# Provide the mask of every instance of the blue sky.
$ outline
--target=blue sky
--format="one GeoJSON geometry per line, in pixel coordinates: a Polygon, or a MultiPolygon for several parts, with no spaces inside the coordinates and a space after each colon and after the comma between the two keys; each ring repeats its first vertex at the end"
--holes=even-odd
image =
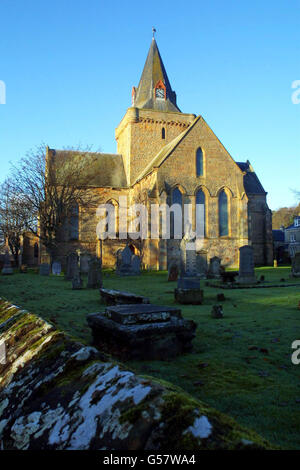
{"type": "Polygon", "coordinates": [[[43,142],[54,148],[91,144],[95,150],[111,153],[117,152],[113,132],[131,103],[131,87],[138,84],[152,37],[151,27],[155,26],[157,30],[156,38],[172,87],[177,92],[178,104],[183,112],[201,114],[237,162],[249,159],[268,193],[268,202],[272,209],[297,203],[291,189],[300,189],[300,106],[292,103],[292,82],[300,79],[300,0],[252,0],[168,1],[163,2],[79,0],[0,0],[0,78],[7,86],[6,105],[0,105],[0,181],[7,175],[10,161],[16,161],[30,149],[43,142]]]}

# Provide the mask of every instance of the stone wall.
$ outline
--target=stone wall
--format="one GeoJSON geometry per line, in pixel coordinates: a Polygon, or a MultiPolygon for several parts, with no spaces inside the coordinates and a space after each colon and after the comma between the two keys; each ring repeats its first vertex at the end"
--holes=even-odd
{"type": "Polygon", "coordinates": [[[0,341],[6,345],[6,364],[0,363],[0,448],[6,450],[56,450],[60,449],[81,450],[170,450],[263,449],[271,448],[270,444],[254,433],[240,426],[232,419],[214,410],[169,384],[138,376],[122,365],[114,363],[94,348],[75,342],[38,317],[0,300],[0,341]]]}
{"type": "Polygon", "coordinates": [[[187,128],[196,116],[192,114],[186,114],[174,112],[163,112],[133,108],[129,108],[126,114],[116,130],[117,149],[118,153],[123,155],[125,168],[128,175],[128,181],[132,184],[141,172],[162,148],[187,128]],[[165,127],[165,139],[162,139],[162,128],[165,127]]]}

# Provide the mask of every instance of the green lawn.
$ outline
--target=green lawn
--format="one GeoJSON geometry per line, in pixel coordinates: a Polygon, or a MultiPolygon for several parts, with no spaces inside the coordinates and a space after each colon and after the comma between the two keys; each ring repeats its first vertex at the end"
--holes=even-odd
{"type": "MultiPolygon", "coordinates": [[[[182,387],[190,393],[221,411],[230,414],[240,423],[253,429],[274,443],[288,449],[300,449],[300,367],[291,363],[291,343],[300,337],[300,312],[297,308],[300,298],[300,287],[233,290],[223,290],[204,286],[204,306],[181,306],[185,318],[193,319],[198,325],[193,354],[187,354],[170,361],[129,361],[129,366],[141,373],[162,378],[182,387]],[[223,304],[225,318],[216,320],[210,317],[212,305],[216,303],[216,294],[223,291],[227,299],[223,304]]],[[[92,339],[85,320],[86,314],[103,310],[98,290],[72,291],[70,282],[64,281],[63,277],[53,277],[45,278],[33,273],[0,277],[0,296],[41,316],[87,344],[92,339]]],[[[153,304],[174,305],[173,291],[176,283],[167,283],[167,272],[145,273],[139,277],[117,278],[112,272],[104,272],[104,287],[126,290],[148,296],[153,304]]],[[[263,274],[268,282],[277,282],[284,277],[287,283],[295,281],[289,280],[290,269],[286,267],[274,268],[260,268],[256,270],[258,277],[263,274]]]]}

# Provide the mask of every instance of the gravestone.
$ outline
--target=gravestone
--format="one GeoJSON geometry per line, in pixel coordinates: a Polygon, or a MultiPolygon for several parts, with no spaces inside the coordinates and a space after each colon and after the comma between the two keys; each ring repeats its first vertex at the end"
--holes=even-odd
{"type": "Polygon", "coordinates": [[[52,274],[55,275],[59,276],[61,273],[61,263],[57,261],[55,261],[54,263],[53,261],[52,270],[52,274]]]}
{"type": "Polygon", "coordinates": [[[150,302],[148,298],[142,296],[127,292],[117,290],[100,288],[100,293],[101,297],[106,305],[110,305],[133,304],[138,304],[145,303],[149,304],[150,302]]]}
{"type": "Polygon", "coordinates": [[[240,253],[239,262],[239,275],[236,281],[241,284],[253,284],[258,282],[255,277],[254,266],[253,248],[248,245],[239,248],[240,253]]]}
{"type": "Polygon", "coordinates": [[[132,252],[128,245],[126,245],[126,246],[122,252],[121,253],[121,257],[122,265],[125,266],[130,266],[131,264],[132,252]]]}
{"type": "Polygon", "coordinates": [[[210,259],[210,260],[208,272],[208,277],[211,278],[220,278],[221,266],[221,259],[218,257],[216,256],[210,259]]]}
{"type": "Polygon", "coordinates": [[[90,288],[101,288],[102,286],[102,275],[101,262],[98,258],[94,257],[89,260],[88,278],[87,287],[90,288]]]}
{"type": "Polygon", "coordinates": [[[133,255],[131,250],[127,244],[126,247],[120,252],[119,250],[117,253],[117,262],[116,260],[117,269],[116,274],[120,276],[132,276],[140,274],[140,269],[141,263],[140,258],[135,255],[133,255]]]}
{"type": "Polygon", "coordinates": [[[211,312],[212,318],[223,318],[224,316],[222,305],[214,305],[211,312]]]}
{"type": "Polygon", "coordinates": [[[78,290],[82,289],[83,285],[83,282],[81,278],[81,274],[79,269],[78,264],[77,264],[74,271],[72,281],[72,289],[74,290],[78,290]]]}
{"type": "Polygon", "coordinates": [[[298,251],[292,259],[292,276],[295,277],[300,277],[300,254],[298,251]]]}
{"type": "Polygon", "coordinates": [[[84,274],[87,274],[89,271],[89,262],[92,258],[91,254],[86,252],[82,252],[81,254],[80,252],[79,258],[80,272],[84,274]]]}
{"type": "Polygon", "coordinates": [[[116,263],[115,267],[116,269],[116,273],[118,273],[122,263],[122,249],[118,249],[116,253],[116,263]]]}
{"type": "Polygon", "coordinates": [[[170,282],[179,280],[178,279],[179,271],[178,264],[173,262],[172,264],[171,262],[168,271],[168,281],[170,282]]]}
{"type": "Polygon", "coordinates": [[[180,244],[180,259],[181,263],[180,268],[180,277],[178,281],[178,288],[183,289],[195,289],[200,288],[200,279],[197,272],[197,259],[195,245],[195,238],[191,238],[188,233],[187,235],[185,235],[180,244]]]}
{"type": "Polygon", "coordinates": [[[140,303],[142,304],[120,305],[107,307],[104,313],[98,313],[87,315],[87,321],[92,330],[94,344],[102,351],[106,351],[123,359],[166,359],[191,350],[194,337],[197,325],[194,321],[183,319],[180,310],[176,308],[140,303]]]}
{"type": "Polygon", "coordinates": [[[196,267],[198,276],[202,279],[206,279],[207,277],[208,268],[207,261],[207,251],[201,250],[203,251],[196,252],[196,267]]]}
{"type": "Polygon", "coordinates": [[[140,275],[141,273],[141,262],[140,258],[136,255],[133,255],[131,261],[131,266],[133,271],[135,275],[140,275]]]}
{"type": "Polygon", "coordinates": [[[27,265],[23,264],[21,264],[19,269],[20,273],[25,274],[28,272],[27,269],[27,265]]]}
{"type": "Polygon", "coordinates": [[[40,266],[39,270],[39,274],[42,276],[49,276],[50,274],[50,265],[47,263],[42,263],[40,266]]]}
{"type": "Polygon", "coordinates": [[[7,250],[5,251],[4,260],[4,264],[2,270],[2,274],[5,275],[12,275],[13,273],[13,269],[11,265],[10,256],[9,251],[7,250]]]}
{"type": "Polygon", "coordinates": [[[186,233],[180,244],[180,249],[181,267],[180,278],[178,279],[177,288],[174,292],[176,301],[183,304],[202,304],[203,300],[203,292],[200,288],[200,277],[198,274],[195,238],[191,237],[189,233],[186,233]]]}
{"type": "Polygon", "coordinates": [[[76,270],[78,267],[78,257],[77,253],[73,252],[67,256],[66,268],[65,277],[66,280],[72,280],[76,271],[76,270]]]}

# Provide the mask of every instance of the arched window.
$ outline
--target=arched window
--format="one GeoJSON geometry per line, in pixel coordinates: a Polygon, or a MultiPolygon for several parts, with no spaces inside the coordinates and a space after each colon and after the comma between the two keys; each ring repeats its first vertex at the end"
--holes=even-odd
{"type": "Polygon", "coordinates": [[[73,206],[71,210],[69,226],[69,236],[70,240],[78,240],[79,238],[79,208],[77,204],[73,206]]]}
{"type": "Polygon", "coordinates": [[[206,236],[206,206],[205,195],[204,193],[201,189],[197,191],[196,196],[196,230],[197,238],[201,238],[206,236]]]}
{"type": "Polygon", "coordinates": [[[162,139],[165,139],[165,129],[163,126],[162,131],[162,139]]]}
{"type": "Polygon", "coordinates": [[[222,190],[219,195],[219,199],[218,203],[219,209],[219,236],[228,236],[229,234],[228,213],[228,198],[226,192],[222,190]]]}
{"type": "Polygon", "coordinates": [[[39,248],[38,243],[35,243],[34,246],[34,257],[37,258],[38,258],[39,254],[39,248]]]}
{"type": "Polygon", "coordinates": [[[171,224],[171,238],[181,238],[182,234],[183,218],[183,199],[182,194],[178,187],[176,187],[172,192],[172,205],[178,205],[181,207],[177,207],[174,209],[176,210],[171,212],[170,220],[171,224]]]}
{"type": "Polygon", "coordinates": [[[173,190],[172,195],[172,204],[178,204],[182,206],[182,194],[180,190],[177,187],[173,190]]]}
{"type": "Polygon", "coordinates": [[[196,173],[197,177],[199,176],[203,176],[204,172],[203,156],[203,152],[201,148],[198,148],[196,154],[196,173]]]}

